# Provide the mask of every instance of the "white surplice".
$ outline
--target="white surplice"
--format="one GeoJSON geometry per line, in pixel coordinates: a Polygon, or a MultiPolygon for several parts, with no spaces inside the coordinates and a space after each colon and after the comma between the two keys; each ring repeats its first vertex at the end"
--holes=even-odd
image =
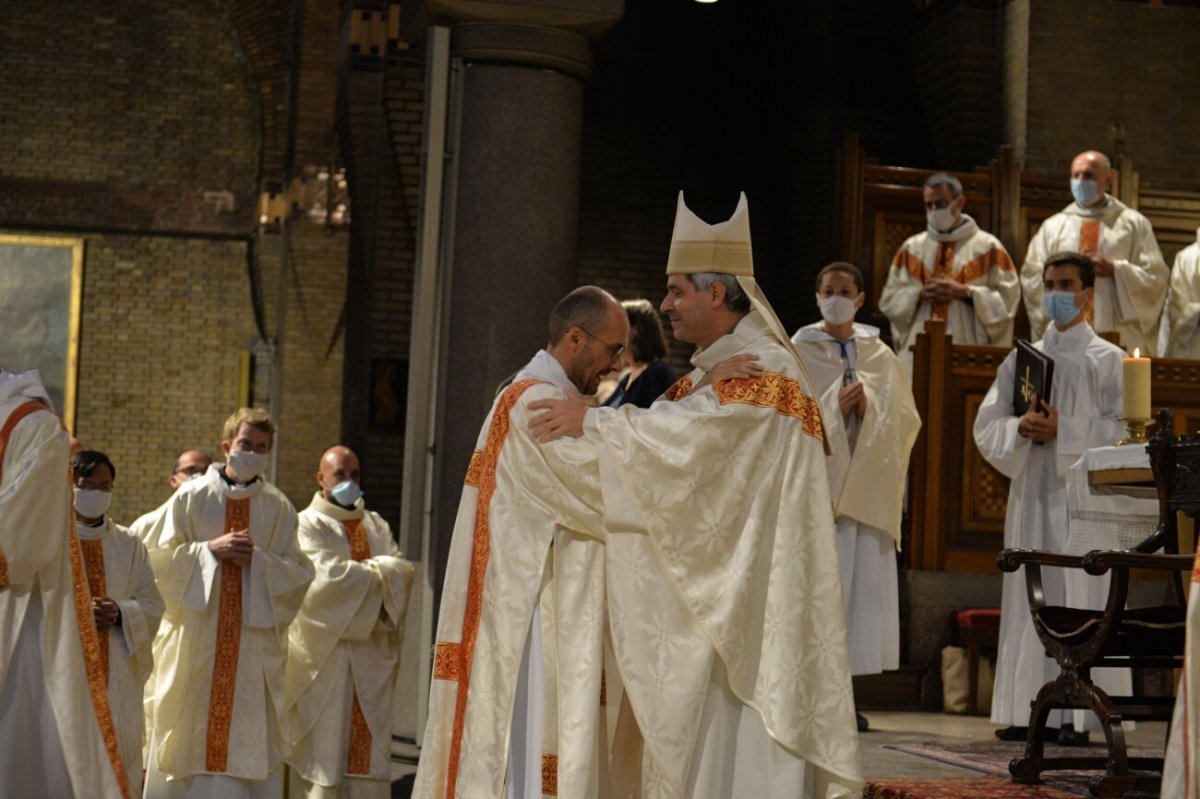
{"type": "Polygon", "coordinates": [[[300,513],[298,532],[301,549],[314,565],[316,575],[290,628],[285,688],[288,711],[284,718],[284,736],[294,746],[288,758],[290,796],[312,799],[375,795],[384,799],[390,796],[393,694],[399,670],[405,613],[414,573],[412,564],[403,558],[389,527],[379,514],[366,510],[361,496],[351,510],[328,501],[318,491],[307,509],[300,513]]]}
{"type": "Polygon", "coordinates": [[[1197,241],[1180,250],[1177,254],[1171,270],[1169,290],[1160,325],[1159,352],[1162,357],[1200,360],[1200,336],[1195,335],[1200,322],[1200,229],[1197,229],[1197,241]]]}
{"type": "Polygon", "coordinates": [[[73,515],[67,433],[54,413],[36,372],[13,374],[0,370],[0,425],[9,427],[0,476],[0,797],[131,797],[98,659],[88,662],[84,652],[100,652],[83,564],[72,527],[73,515]],[[46,404],[17,420],[16,413],[34,399],[46,404]]]}
{"type": "Polygon", "coordinates": [[[156,587],[145,545],[125,528],[115,523],[106,515],[96,527],[78,524],[77,529],[84,551],[86,568],[89,574],[94,566],[87,541],[100,542],[106,595],[120,607],[121,621],[105,634],[109,668],[108,692],[122,756],[127,772],[135,784],[140,784],[143,762],[144,713],[143,708],[143,687],[152,670],[152,644],[164,611],[163,601],[156,587]]]}
{"type": "MultiPolygon", "coordinates": [[[[1005,519],[1004,547],[1066,552],[1069,519],[1066,497],[1066,477],[1070,467],[1086,449],[1111,444],[1125,432],[1117,417],[1122,413],[1123,350],[1099,338],[1085,321],[1063,331],[1052,326],[1035,346],[1055,360],[1049,403],[1060,413],[1056,439],[1039,445],[1017,434],[1019,418],[1013,414],[1013,388],[1015,373],[1015,350],[1005,358],[979,410],[974,427],[974,439],[986,461],[1012,480],[1005,519]]],[[[1023,571],[1003,575],[1000,639],[991,716],[992,723],[1026,726],[1030,720],[1030,703],[1044,684],[1057,677],[1060,670],[1037,637],[1030,614],[1023,571]]],[[[1067,593],[1062,569],[1042,568],[1046,602],[1050,605],[1066,605],[1067,593]]],[[[1060,724],[1061,711],[1051,712],[1050,725],[1060,724]]]]}
{"type": "Polygon", "coordinates": [[[1166,752],[1161,791],[1161,796],[1179,799],[1200,799],[1200,553],[1198,553],[1192,570],[1187,611],[1187,630],[1184,665],[1178,685],[1176,700],[1166,752]]]}
{"type": "Polygon", "coordinates": [[[760,313],[754,310],[729,333],[692,357],[695,369],[649,408],[596,408],[585,417],[585,438],[599,442],[607,544],[608,613],[613,648],[626,698],[614,745],[612,776],[615,795],[645,797],[832,797],[861,795],[862,783],[838,564],[819,408],[789,341],[778,339],[760,313]],[[758,355],[763,376],[709,384],[705,376],[718,362],[738,354],[758,355]]]}
{"type": "Polygon", "coordinates": [[[1097,249],[1115,263],[1113,277],[1096,277],[1093,328],[1100,332],[1117,331],[1121,346],[1131,353],[1137,347],[1143,356],[1158,356],[1158,326],[1168,286],[1169,273],[1149,221],[1141,214],[1106,193],[1106,203],[1098,208],[1084,208],[1073,202],[1058,213],[1045,220],[1030,241],[1021,273],[1022,287],[1033,339],[1041,337],[1048,326],[1043,307],[1043,269],[1046,258],[1061,251],[1080,252],[1086,249],[1097,249]]]}
{"type": "Polygon", "coordinates": [[[428,718],[414,792],[416,798],[557,796],[586,798],[607,796],[607,737],[603,714],[604,550],[596,447],[583,439],[565,438],[540,447],[528,430],[530,402],[578,393],[556,359],[541,350],[496,399],[483,425],[466,478],[450,548],[437,631],[428,718]]]}
{"type": "Polygon", "coordinates": [[[792,339],[814,383],[822,406],[825,433],[833,449],[827,463],[837,530],[839,556],[852,675],[871,674],[899,668],[899,605],[896,551],[899,547],[903,500],[909,455],[921,425],[909,383],[897,356],[880,340],[877,328],[855,323],[853,336],[843,343],[831,337],[819,322],[800,329],[792,339]],[[841,388],[851,382],[862,382],[867,399],[866,416],[842,415],[838,399],[841,388]]]}
{"type": "Polygon", "coordinates": [[[300,550],[296,534],[297,513],[282,492],[260,478],[246,485],[232,485],[222,476],[223,464],[213,463],[205,475],[181,486],[150,535],[150,559],[167,608],[155,650],[155,696],[146,799],[165,797],[276,797],[280,786],[279,767],[287,751],[278,723],[284,709],[283,683],[287,630],[313,577],[313,566],[300,550]],[[207,542],[226,533],[227,513],[233,514],[248,501],[244,522],[255,544],[250,566],[240,569],[240,580],[225,578],[228,561],[217,561],[207,542]]]}
{"type": "Polygon", "coordinates": [[[948,333],[957,344],[1007,346],[1011,341],[1014,318],[1020,298],[1020,283],[1014,264],[1001,242],[993,235],[980,229],[972,217],[963,213],[961,224],[949,231],[938,231],[932,227],[907,239],[893,257],[886,282],[879,298],[879,307],[891,323],[894,345],[906,374],[911,376],[912,364],[911,347],[930,317],[946,319],[948,333]],[[934,303],[920,296],[926,282],[933,277],[948,277],[965,284],[970,293],[968,300],[954,300],[947,303],[934,303]]]}

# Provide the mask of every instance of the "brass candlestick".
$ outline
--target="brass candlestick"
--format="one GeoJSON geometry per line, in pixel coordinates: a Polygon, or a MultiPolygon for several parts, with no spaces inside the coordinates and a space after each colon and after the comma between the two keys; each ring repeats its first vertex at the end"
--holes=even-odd
{"type": "Polygon", "coordinates": [[[1147,429],[1154,420],[1149,418],[1133,417],[1127,417],[1123,416],[1118,418],[1127,425],[1128,436],[1116,442],[1117,447],[1129,444],[1147,443],[1147,429]]]}

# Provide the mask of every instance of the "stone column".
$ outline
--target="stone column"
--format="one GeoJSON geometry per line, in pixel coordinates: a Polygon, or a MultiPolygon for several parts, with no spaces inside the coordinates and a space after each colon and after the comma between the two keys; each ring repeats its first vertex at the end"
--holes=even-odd
{"type": "MultiPolygon", "coordinates": [[[[592,55],[587,34],[595,35],[620,17],[621,3],[558,1],[552,11],[503,2],[490,4],[494,20],[451,23],[451,52],[463,65],[457,77],[461,93],[459,138],[454,160],[455,187],[449,325],[443,353],[445,372],[435,517],[435,566],[434,585],[440,588],[463,481],[479,428],[499,385],[547,343],[547,317],[555,302],[575,285],[584,79],[591,75],[592,55]]],[[[431,21],[464,19],[445,1],[421,6],[431,21]]]]}

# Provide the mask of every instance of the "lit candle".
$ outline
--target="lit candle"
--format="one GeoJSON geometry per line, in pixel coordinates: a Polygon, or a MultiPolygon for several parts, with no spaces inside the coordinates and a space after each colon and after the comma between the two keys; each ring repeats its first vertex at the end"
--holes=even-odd
{"type": "Polygon", "coordinates": [[[1151,419],[1151,362],[1149,358],[1139,357],[1139,351],[1136,347],[1133,356],[1123,358],[1124,404],[1124,416],[1133,419],[1151,419]]]}

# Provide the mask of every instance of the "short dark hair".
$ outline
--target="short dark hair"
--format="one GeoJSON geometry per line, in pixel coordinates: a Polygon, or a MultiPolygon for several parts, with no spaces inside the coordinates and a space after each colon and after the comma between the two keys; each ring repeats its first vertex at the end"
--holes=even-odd
{"type": "Polygon", "coordinates": [[[948,188],[952,198],[955,199],[963,194],[963,186],[960,180],[956,177],[946,172],[937,172],[929,177],[924,183],[924,187],[934,189],[944,185],[948,188]]]}
{"type": "Polygon", "coordinates": [[[179,472],[182,455],[192,451],[199,451],[211,465],[212,460],[208,453],[197,448],[191,448],[181,452],[174,458],[169,476],[173,476],[179,472]]]}
{"type": "Polygon", "coordinates": [[[1093,261],[1086,256],[1073,252],[1058,252],[1049,256],[1044,263],[1043,274],[1053,266],[1074,265],[1077,269],[1083,289],[1094,287],[1095,277],[1095,270],[1093,261]]]}
{"type": "Polygon", "coordinates": [[[822,268],[818,274],[816,280],[816,291],[819,293],[825,275],[832,272],[839,272],[847,274],[852,277],[859,292],[862,293],[865,289],[865,282],[861,270],[851,263],[842,261],[837,261],[829,264],[822,268]]]}
{"type": "Polygon", "coordinates": [[[76,480],[90,476],[99,466],[104,465],[109,468],[113,481],[116,477],[116,468],[105,453],[93,450],[83,450],[75,455],[72,460],[73,477],[76,480]]]}
{"type": "Polygon", "coordinates": [[[549,317],[549,346],[557,345],[572,327],[579,327],[590,333],[602,326],[609,311],[608,303],[617,301],[608,292],[596,286],[584,285],[571,291],[554,306],[549,317]]]}
{"type": "Polygon", "coordinates": [[[714,272],[705,272],[685,275],[697,290],[705,291],[714,283],[719,283],[725,287],[725,294],[724,307],[731,312],[741,314],[748,314],[752,308],[751,300],[738,282],[736,276],[730,274],[714,272]]]}
{"type": "Polygon", "coordinates": [[[664,358],[667,353],[667,341],[662,325],[659,313],[649,301],[644,299],[624,300],[622,305],[626,312],[632,333],[632,357],[640,363],[647,363],[664,358]]]}

